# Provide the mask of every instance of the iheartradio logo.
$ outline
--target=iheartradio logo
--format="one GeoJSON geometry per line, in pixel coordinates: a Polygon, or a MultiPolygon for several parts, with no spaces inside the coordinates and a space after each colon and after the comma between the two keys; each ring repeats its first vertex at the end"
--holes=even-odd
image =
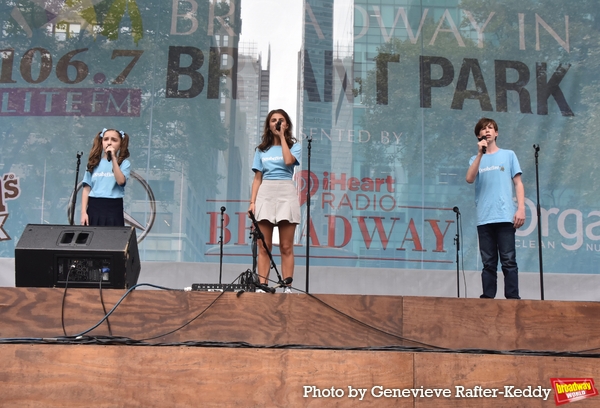
{"type": "MultiPolygon", "coordinates": [[[[298,191],[300,203],[300,206],[304,205],[307,200],[307,191],[309,183],[308,174],[308,170],[303,170],[295,174],[298,191]]],[[[319,179],[315,174],[311,172],[310,175],[310,197],[314,196],[319,188],[319,179]]]]}

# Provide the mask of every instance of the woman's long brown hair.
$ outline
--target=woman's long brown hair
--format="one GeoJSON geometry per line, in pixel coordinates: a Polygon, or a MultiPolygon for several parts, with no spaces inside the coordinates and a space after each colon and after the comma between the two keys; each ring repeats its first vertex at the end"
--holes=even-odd
{"type": "Polygon", "coordinates": [[[265,121],[264,126],[261,142],[258,146],[257,149],[263,152],[267,150],[274,145],[274,141],[276,136],[271,132],[269,124],[273,114],[278,113],[284,116],[288,126],[285,131],[284,134],[286,142],[290,149],[296,141],[292,136],[293,126],[290,118],[288,114],[282,109],[276,109],[269,112],[265,121]]]}

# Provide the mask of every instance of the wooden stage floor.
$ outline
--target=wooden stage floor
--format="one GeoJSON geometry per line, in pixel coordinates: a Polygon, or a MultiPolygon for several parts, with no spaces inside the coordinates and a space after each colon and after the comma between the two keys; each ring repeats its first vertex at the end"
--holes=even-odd
{"type": "MultiPolygon", "coordinates": [[[[262,406],[266,407],[329,406],[471,407],[556,407],[551,378],[583,378],[600,380],[600,303],[523,300],[497,300],[387,296],[227,293],[148,290],[115,290],[69,289],[63,303],[64,289],[36,288],[0,288],[0,406],[5,407],[97,407],[262,406]],[[107,311],[118,305],[106,322],[102,302],[107,311]]],[[[576,402],[579,407],[600,406],[600,395],[576,402]]]]}

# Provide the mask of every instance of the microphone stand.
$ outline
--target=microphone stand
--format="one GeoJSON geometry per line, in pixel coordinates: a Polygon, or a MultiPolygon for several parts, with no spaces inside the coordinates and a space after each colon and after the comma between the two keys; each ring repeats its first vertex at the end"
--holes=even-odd
{"type": "Polygon", "coordinates": [[[275,288],[268,287],[268,284],[260,284],[260,276],[257,270],[258,262],[257,264],[258,252],[257,241],[259,234],[261,234],[260,230],[253,225],[250,229],[250,233],[252,253],[252,268],[251,273],[253,285],[254,285],[256,289],[261,289],[266,292],[275,293],[275,288]]]}
{"type": "Polygon", "coordinates": [[[538,235],[538,246],[539,260],[540,278],[540,282],[541,300],[544,300],[543,268],[542,247],[541,241],[542,239],[541,232],[542,228],[541,223],[541,212],[540,201],[539,186],[538,157],[540,148],[539,145],[534,144],[533,146],[535,153],[536,182],[537,206],[536,208],[538,224],[537,223],[538,235]]]}
{"type": "Polygon", "coordinates": [[[454,242],[455,242],[456,248],[456,254],[457,288],[457,297],[460,298],[460,279],[459,262],[460,240],[459,230],[460,216],[460,212],[458,208],[459,207],[454,207],[453,211],[454,210],[456,214],[456,234],[454,242]]]}
{"type": "Polygon", "coordinates": [[[252,266],[253,280],[257,282],[259,282],[257,269],[257,259],[258,255],[257,248],[257,234],[255,229],[253,225],[250,231],[251,244],[252,252],[252,266]]]}
{"type": "Polygon", "coordinates": [[[72,196],[71,210],[70,219],[70,225],[74,225],[74,215],[77,198],[77,189],[79,173],[79,170],[81,162],[81,158],[83,154],[83,152],[76,152],[77,161],[76,164],[76,169],[75,184],[72,196]]]}
{"type": "MultiPolygon", "coordinates": [[[[270,260],[271,269],[274,269],[278,278],[277,286],[279,287],[288,285],[292,283],[292,278],[288,278],[284,281],[281,276],[277,268],[272,255],[265,241],[264,236],[260,230],[258,223],[252,211],[248,211],[253,225],[255,237],[261,240],[264,248],[270,260]]],[[[256,286],[261,289],[262,289],[271,293],[275,293],[275,289],[262,284],[258,281],[256,286]]]]}
{"type": "Polygon", "coordinates": [[[224,213],[226,209],[227,208],[223,206],[219,209],[221,210],[220,231],[220,262],[219,284],[220,286],[222,283],[222,279],[223,257],[223,240],[224,218],[224,213]]]}
{"type": "Polygon", "coordinates": [[[306,279],[305,288],[307,295],[309,292],[309,267],[310,229],[311,216],[310,215],[311,201],[310,197],[311,183],[311,150],[312,136],[307,139],[308,144],[307,147],[308,158],[307,175],[307,188],[306,197],[307,213],[306,236],[306,279]]]}

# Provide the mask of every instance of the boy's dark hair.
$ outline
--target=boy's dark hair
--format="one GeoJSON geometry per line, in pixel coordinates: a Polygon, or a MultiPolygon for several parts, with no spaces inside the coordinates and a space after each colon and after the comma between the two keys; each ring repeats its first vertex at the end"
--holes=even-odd
{"type": "Polygon", "coordinates": [[[476,137],[479,137],[479,134],[482,129],[486,127],[490,124],[492,124],[496,132],[498,131],[498,126],[496,122],[492,119],[483,117],[479,120],[475,126],[474,132],[476,137]]]}

